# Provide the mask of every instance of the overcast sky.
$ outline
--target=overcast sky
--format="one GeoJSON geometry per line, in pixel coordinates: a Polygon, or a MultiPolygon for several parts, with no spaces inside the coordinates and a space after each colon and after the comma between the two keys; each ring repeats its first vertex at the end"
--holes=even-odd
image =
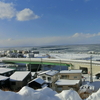
{"type": "Polygon", "coordinates": [[[17,46],[32,46],[51,45],[56,45],[75,44],[91,44],[100,43],[100,0],[0,0],[0,47],[17,46]]]}

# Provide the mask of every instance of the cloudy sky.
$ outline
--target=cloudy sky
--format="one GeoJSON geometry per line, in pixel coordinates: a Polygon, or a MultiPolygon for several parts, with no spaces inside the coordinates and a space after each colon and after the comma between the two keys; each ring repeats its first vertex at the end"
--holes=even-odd
{"type": "Polygon", "coordinates": [[[100,43],[100,0],[0,0],[0,47],[17,46],[32,46],[51,45],[57,45],[76,44],[91,44],[100,43]]]}

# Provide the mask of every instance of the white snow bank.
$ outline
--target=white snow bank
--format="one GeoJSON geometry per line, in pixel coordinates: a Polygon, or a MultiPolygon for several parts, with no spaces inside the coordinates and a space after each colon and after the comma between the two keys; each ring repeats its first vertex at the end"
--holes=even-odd
{"type": "Polygon", "coordinates": [[[82,100],[77,92],[73,90],[64,90],[60,93],[55,95],[57,96],[61,99],[59,100],[82,100]]]}
{"type": "Polygon", "coordinates": [[[73,90],[65,90],[60,93],[58,93],[47,87],[46,87],[42,89],[35,90],[29,87],[25,86],[20,90],[20,91],[16,93],[14,92],[8,91],[4,91],[0,90],[0,100],[82,100],[77,93],[78,92],[76,92],[73,90]]]}
{"type": "MultiPolygon", "coordinates": [[[[6,91],[7,92],[0,90],[0,100],[23,100],[22,96],[19,94],[14,92],[6,91]]],[[[25,100],[26,100],[26,99],[25,98],[25,100]]]]}
{"type": "Polygon", "coordinates": [[[100,88],[98,91],[89,96],[86,100],[100,100],[100,88]]]}
{"type": "Polygon", "coordinates": [[[26,86],[24,87],[18,92],[21,96],[22,94],[23,100],[61,100],[59,98],[55,96],[56,92],[55,92],[51,89],[47,87],[45,87],[42,89],[35,90],[26,86]]]}

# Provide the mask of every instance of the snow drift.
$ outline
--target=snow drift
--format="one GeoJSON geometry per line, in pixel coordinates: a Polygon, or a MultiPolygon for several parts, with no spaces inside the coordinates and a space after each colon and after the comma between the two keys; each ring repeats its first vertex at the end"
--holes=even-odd
{"type": "MultiPolygon", "coordinates": [[[[27,86],[25,86],[18,92],[4,91],[0,90],[0,100],[82,100],[76,91],[75,91],[71,89],[72,90],[64,90],[60,93],[58,93],[47,87],[42,88],[44,89],[39,89],[35,90],[27,86]]],[[[100,96],[100,89],[95,93],[94,93],[85,100],[99,100],[100,96]]]]}
{"type": "Polygon", "coordinates": [[[81,99],[77,93],[76,91],[72,90],[65,90],[60,93],[58,93],[47,87],[42,88],[44,89],[39,89],[35,90],[29,87],[25,86],[20,90],[20,91],[16,93],[14,92],[8,91],[4,91],[0,90],[0,100],[81,100],[81,99]]]}

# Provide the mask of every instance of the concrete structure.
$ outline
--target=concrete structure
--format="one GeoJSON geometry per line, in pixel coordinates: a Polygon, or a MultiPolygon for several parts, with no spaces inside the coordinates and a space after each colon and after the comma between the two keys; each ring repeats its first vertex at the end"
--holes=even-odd
{"type": "Polygon", "coordinates": [[[85,67],[87,69],[87,73],[90,73],[91,71],[91,63],[92,65],[92,71],[93,75],[99,71],[100,71],[100,61],[92,61],[92,62],[88,60],[76,60],[62,59],[58,59],[44,58],[2,58],[2,62],[5,62],[18,63],[33,64],[39,64],[54,65],[65,66],[69,66],[69,69],[81,69],[82,67],[82,71],[85,67]]]}

